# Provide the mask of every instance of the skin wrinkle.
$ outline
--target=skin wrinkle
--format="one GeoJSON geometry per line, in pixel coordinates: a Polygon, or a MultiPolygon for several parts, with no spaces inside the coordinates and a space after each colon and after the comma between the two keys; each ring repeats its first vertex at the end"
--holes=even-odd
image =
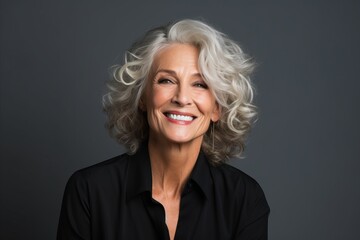
{"type": "Polygon", "coordinates": [[[202,150],[207,156],[213,165],[218,165],[234,157],[239,157],[244,150],[246,137],[256,113],[256,107],[252,104],[253,90],[250,75],[254,67],[253,60],[246,55],[237,44],[222,33],[208,25],[199,21],[186,19],[178,22],[152,29],[146,33],[144,37],[135,43],[125,54],[125,63],[114,67],[115,76],[109,83],[109,92],[104,97],[104,109],[109,117],[107,125],[111,135],[127,148],[130,154],[134,154],[142,142],[149,137],[148,126],[146,119],[143,114],[137,107],[146,87],[150,82],[151,76],[154,71],[154,58],[164,49],[174,44],[190,44],[199,50],[198,62],[201,75],[211,89],[222,112],[221,118],[215,126],[213,134],[209,131],[205,135],[202,144],[202,150]],[[123,114],[127,112],[132,116],[123,122],[117,121],[117,117],[111,117],[117,114],[123,114]],[[213,139],[217,148],[212,148],[213,139]]]}
{"type": "Polygon", "coordinates": [[[153,71],[141,102],[141,108],[146,111],[149,127],[149,141],[148,145],[152,175],[152,197],[164,206],[166,222],[172,240],[175,235],[179,213],[181,194],[193,168],[201,148],[204,135],[207,131],[211,122],[219,119],[219,108],[212,93],[201,76],[198,66],[198,59],[199,51],[195,46],[184,44],[171,44],[158,53],[154,60],[153,71]],[[192,116],[192,120],[185,120],[171,119],[167,113],[192,116]]]}

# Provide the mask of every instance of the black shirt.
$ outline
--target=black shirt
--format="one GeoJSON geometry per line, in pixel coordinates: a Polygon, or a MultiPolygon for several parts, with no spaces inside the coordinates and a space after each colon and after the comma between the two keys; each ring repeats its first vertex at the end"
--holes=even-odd
{"type": "MultiPolygon", "coordinates": [[[[147,146],[142,146],[134,156],[125,154],[78,171],[73,174],[67,184],[64,195],[60,217],[57,236],[58,240],[86,239],[99,240],[141,239],[152,240],[170,239],[165,220],[165,212],[163,206],[151,197],[151,169],[147,146]]],[[[225,164],[215,167],[210,165],[204,154],[200,153],[188,182],[181,196],[179,217],[175,236],[176,240],[198,239],[215,240],[237,239],[246,240],[267,239],[267,224],[269,212],[269,208],[263,192],[257,182],[241,171],[229,165],[225,164]]]]}

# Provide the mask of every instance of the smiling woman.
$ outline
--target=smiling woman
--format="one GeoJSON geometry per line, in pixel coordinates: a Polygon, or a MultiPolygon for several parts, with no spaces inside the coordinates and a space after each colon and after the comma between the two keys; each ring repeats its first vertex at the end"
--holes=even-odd
{"type": "Polygon", "coordinates": [[[243,151],[245,138],[255,114],[252,98],[253,94],[249,75],[253,66],[238,45],[221,33],[203,22],[192,20],[183,20],[150,31],[127,52],[124,64],[115,68],[113,78],[109,83],[109,93],[104,96],[104,109],[108,116],[107,126],[112,136],[128,148],[128,153],[78,171],[70,178],[65,191],[58,229],[58,239],[249,239],[267,239],[267,224],[269,208],[262,190],[256,181],[241,171],[225,163],[230,157],[237,156],[243,151]]]}
{"type": "Polygon", "coordinates": [[[154,59],[153,67],[147,85],[144,96],[141,101],[142,109],[146,111],[149,128],[149,134],[150,142],[155,142],[159,143],[163,146],[177,142],[182,143],[192,146],[196,146],[198,152],[204,135],[208,129],[211,121],[216,122],[219,118],[219,108],[212,93],[206,84],[199,72],[198,63],[198,49],[192,45],[182,44],[172,44],[161,50],[154,59]]]}

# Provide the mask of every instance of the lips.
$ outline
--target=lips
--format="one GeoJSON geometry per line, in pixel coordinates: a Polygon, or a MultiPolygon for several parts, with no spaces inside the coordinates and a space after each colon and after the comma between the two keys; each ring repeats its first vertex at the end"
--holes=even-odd
{"type": "Polygon", "coordinates": [[[193,121],[196,117],[188,114],[181,113],[165,112],[164,114],[167,118],[178,121],[185,121],[189,122],[193,121]]]}

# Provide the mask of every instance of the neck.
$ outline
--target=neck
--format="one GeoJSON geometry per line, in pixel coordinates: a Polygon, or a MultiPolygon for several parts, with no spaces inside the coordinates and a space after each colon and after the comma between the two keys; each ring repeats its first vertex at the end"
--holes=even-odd
{"type": "Polygon", "coordinates": [[[174,198],[180,198],[183,189],[187,181],[196,162],[201,146],[201,141],[193,143],[173,143],[166,141],[159,141],[150,137],[149,140],[149,154],[151,163],[152,179],[152,186],[153,194],[164,194],[169,197],[174,198]]]}

